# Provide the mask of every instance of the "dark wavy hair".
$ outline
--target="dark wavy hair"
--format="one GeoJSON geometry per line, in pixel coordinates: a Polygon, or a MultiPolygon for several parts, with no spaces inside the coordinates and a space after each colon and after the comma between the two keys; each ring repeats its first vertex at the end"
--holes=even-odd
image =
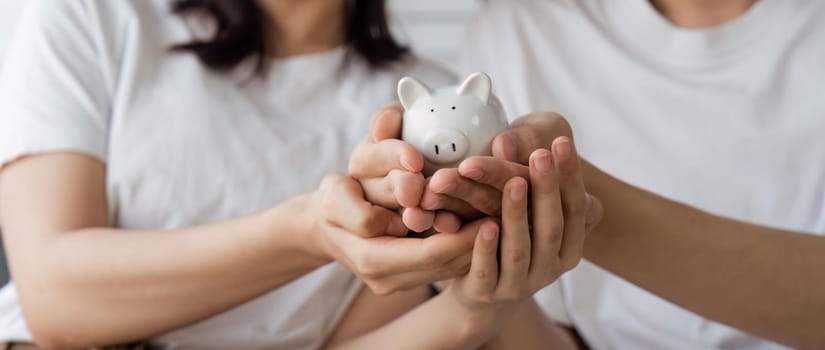
{"type": "MultiPolygon", "coordinates": [[[[203,64],[216,71],[225,71],[233,68],[250,56],[254,57],[257,63],[256,72],[261,73],[265,68],[267,46],[266,14],[255,0],[173,0],[171,8],[173,13],[180,16],[199,14],[210,16],[216,21],[217,28],[213,37],[209,40],[186,43],[173,46],[172,50],[179,52],[190,52],[196,55],[203,64]]],[[[389,28],[384,0],[346,0],[345,38],[347,44],[372,67],[379,68],[402,58],[408,53],[408,49],[397,42],[392,36],[389,28]]]]}

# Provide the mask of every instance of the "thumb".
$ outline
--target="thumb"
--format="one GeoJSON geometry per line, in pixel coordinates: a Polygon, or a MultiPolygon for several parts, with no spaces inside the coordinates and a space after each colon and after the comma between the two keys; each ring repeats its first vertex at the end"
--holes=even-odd
{"type": "Polygon", "coordinates": [[[374,141],[379,141],[392,138],[399,139],[401,134],[403,108],[399,102],[394,102],[377,111],[370,124],[370,138],[374,141]]]}

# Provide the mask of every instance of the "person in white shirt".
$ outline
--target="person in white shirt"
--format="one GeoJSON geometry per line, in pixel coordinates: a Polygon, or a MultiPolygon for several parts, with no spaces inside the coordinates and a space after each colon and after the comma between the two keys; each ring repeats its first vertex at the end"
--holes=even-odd
{"type": "MultiPolygon", "coordinates": [[[[420,346],[456,347],[481,345],[467,326],[469,316],[483,323],[513,308],[510,301],[525,299],[565,270],[548,254],[522,255],[529,241],[526,179],[514,179],[502,202],[507,208],[500,224],[486,218],[426,239],[391,237],[407,233],[398,213],[366,203],[359,184],[349,177],[328,174],[346,170],[348,152],[367,129],[369,113],[394,96],[397,80],[407,74],[440,85],[452,81],[452,75],[407,53],[389,35],[382,1],[250,1],[184,0],[175,1],[31,0],[21,17],[0,76],[0,216],[14,282],[0,289],[0,342],[36,342],[45,348],[88,348],[144,340],[165,348],[271,348],[310,349],[329,346],[346,348],[420,346]],[[499,236],[503,250],[519,252],[516,264],[495,261],[499,236]],[[455,278],[446,292],[430,299],[430,282],[455,278]],[[359,279],[381,294],[400,291],[382,298],[361,287],[359,279]],[[501,281],[478,278],[500,272],[501,281]],[[526,270],[530,256],[542,263],[526,270]]],[[[560,214],[557,187],[563,185],[584,204],[583,184],[577,170],[560,176],[557,169],[576,169],[576,158],[571,153],[551,166],[546,161],[528,176],[540,195],[531,195],[533,209],[560,214]]],[[[554,249],[553,221],[532,222],[534,236],[550,242],[534,249],[554,249]]],[[[584,235],[584,217],[577,217],[576,236],[584,235]]]]}
{"type": "MultiPolygon", "coordinates": [[[[678,201],[721,216],[793,231],[825,234],[824,196],[825,178],[825,139],[819,135],[825,128],[824,70],[820,62],[825,56],[825,6],[822,2],[761,0],[757,1],[523,1],[488,1],[470,27],[463,67],[465,71],[485,70],[497,83],[497,91],[511,117],[542,109],[561,112],[572,124],[582,156],[621,180],[678,201]]],[[[687,225],[691,216],[669,215],[668,206],[646,213],[671,219],[650,220],[662,233],[650,233],[642,220],[611,227],[611,196],[589,186],[589,190],[607,202],[605,224],[587,242],[585,262],[537,297],[556,321],[574,327],[593,348],[736,348],[765,349],[821,346],[823,294],[821,259],[824,251],[822,237],[719,223],[719,218],[699,226],[687,225]]],[[[650,210],[642,203],[628,202],[627,206],[650,210]]]]}
{"type": "MultiPolygon", "coordinates": [[[[825,127],[825,69],[821,63],[825,57],[825,3],[812,1],[747,0],[727,1],[491,0],[485,3],[470,28],[462,65],[465,72],[486,71],[494,79],[495,89],[512,119],[539,109],[561,111],[575,130],[576,142],[583,157],[617,177],[613,178],[584,162],[587,190],[604,201],[605,218],[584,244],[586,261],[536,296],[550,318],[576,332],[587,346],[598,349],[700,349],[733,348],[749,349],[820,348],[825,342],[821,328],[825,307],[825,237],[825,138],[820,136],[825,127]]],[[[489,185],[499,190],[501,180],[524,173],[524,169],[489,159],[469,159],[456,170],[433,175],[420,202],[423,210],[443,210],[471,206],[490,213],[491,198],[470,198],[467,193],[489,193],[489,185]]],[[[529,153],[570,132],[564,119],[543,113],[517,119],[520,125],[497,139],[493,149],[497,158],[527,164],[529,153]]],[[[501,338],[512,346],[544,348],[559,340],[535,330],[501,338]]],[[[365,188],[375,198],[390,202],[401,194],[376,188],[365,188]]],[[[512,322],[512,328],[530,329],[531,323],[512,322]]],[[[387,170],[373,163],[373,175],[387,170]]]]}

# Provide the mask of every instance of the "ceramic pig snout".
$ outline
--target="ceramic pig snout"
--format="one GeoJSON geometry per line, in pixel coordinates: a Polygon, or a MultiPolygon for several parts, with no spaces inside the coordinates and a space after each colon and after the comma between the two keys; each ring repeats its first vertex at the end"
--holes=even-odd
{"type": "Polygon", "coordinates": [[[437,164],[449,164],[457,162],[465,158],[469,147],[469,143],[467,137],[461,132],[457,130],[442,130],[429,133],[424,140],[425,158],[437,164]]]}

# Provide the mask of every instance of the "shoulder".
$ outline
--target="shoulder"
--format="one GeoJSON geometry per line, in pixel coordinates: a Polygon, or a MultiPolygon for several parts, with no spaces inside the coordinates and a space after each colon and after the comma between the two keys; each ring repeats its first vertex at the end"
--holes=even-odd
{"type": "Polygon", "coordinates": [[[85,0],[74,0],[70,1],[60,0],[27,0],[22,15],[27,19],[45,23],[54,23],[58,25],[70,23],[89,26],[96,25],[116,24],[125,20],[156,20],[170,13],[169,2],[161,0],[129,1],[85,0]]]}
{"type": "Polygon", "coordinates": [[[119,41],[148,34],[169,27],[162,25],[177,19],[171,14],[169,1],[159,0],[125,1],[89,0],[27,0],[21,14],[16,36],[44,35],[51,43],[59,43],[61,38],[70,37],[108,46],[117,46],[119,41]]]}

